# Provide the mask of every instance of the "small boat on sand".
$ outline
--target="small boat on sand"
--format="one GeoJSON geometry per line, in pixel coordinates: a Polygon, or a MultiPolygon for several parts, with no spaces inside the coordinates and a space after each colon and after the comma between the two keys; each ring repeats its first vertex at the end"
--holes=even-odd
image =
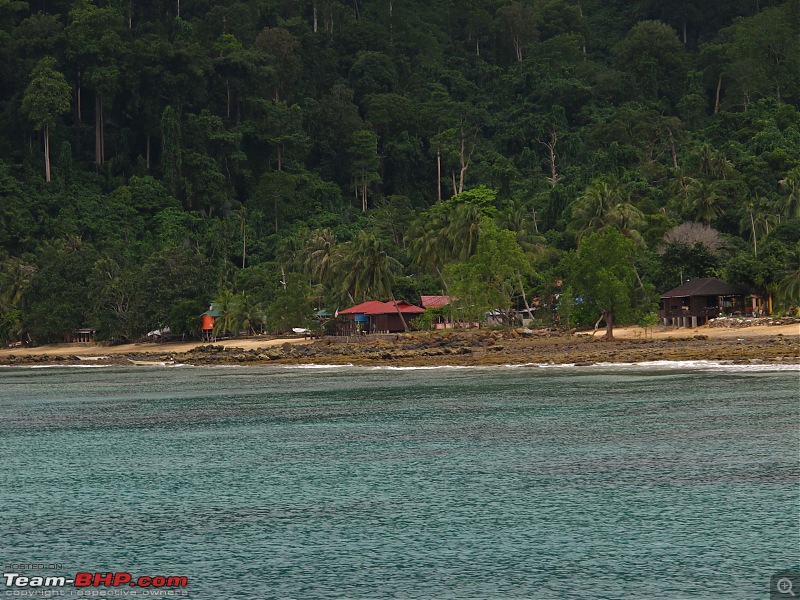
{"type": "Polygon", "coordinates": [[[154,361],[138,360],[128,359],[131,363],[137,366],[167,366],[175,364],[174,360],[166,361],[154,361]]]}

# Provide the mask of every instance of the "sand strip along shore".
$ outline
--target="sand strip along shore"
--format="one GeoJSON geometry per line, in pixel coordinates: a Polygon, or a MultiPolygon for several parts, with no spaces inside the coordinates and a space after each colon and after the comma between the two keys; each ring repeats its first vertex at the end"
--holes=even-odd
{"type": "Polygon", "coordinates": [[[159,363],[210,364],[344,364],[401,366],[522,364],[533,363],[579,364],[661,361],[710,360],[736,362],[800,364],[800,326],[794,325],[759,326],[740,328],[708,328],[655,330],[646,333],[640,328],[615,328],[615,342],[602,341],[602,330],[592,337],[591,332],[580,332],[573,336],[539,335],[525,338],[514,332],[481,330],[415,333],[354,338],[289,339],[255,338],[225,340],[212,344],[197,342],[127,344],[116,346],[63,344],[33,348],[0,349],[0,365],[56,364],[113,364],[122,365],[159,363]]]}

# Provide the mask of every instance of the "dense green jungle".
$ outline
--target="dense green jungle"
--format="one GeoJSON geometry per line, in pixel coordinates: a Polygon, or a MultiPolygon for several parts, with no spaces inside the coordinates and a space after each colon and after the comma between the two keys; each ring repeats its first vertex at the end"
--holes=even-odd
{"type": "Polygon", "coordinates": [[[796,311],[800,295],[800,0],[225,0],[123,0],[0,0],[0,326],[4,343],[61,341],[78,327],[95,328],[99,338],[128,342],[167,325],[176,335],[197,336],[201,314],[213,302],[221,312],[217,333],[279,332],[310,323],[314,310],[343,308],[367,299],[419,301],[422,294],[448,294],[457,299],[447,310],[478,321],[490,309],[505,317],[529,308],[541,324],[591,325],[604,313],[618,323],[651,323],[659,293],[699,276],[747,284],[782,312],[796,311]]]}

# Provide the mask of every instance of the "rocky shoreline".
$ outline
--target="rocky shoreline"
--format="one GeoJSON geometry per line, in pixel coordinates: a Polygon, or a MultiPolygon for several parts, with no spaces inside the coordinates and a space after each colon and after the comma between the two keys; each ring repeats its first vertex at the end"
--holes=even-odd
{"type": "Polygon", "coordinates": [[[607,342],[587,335],[522,337],[515,332],[484,331],[473,332],[430,333],[349,338],[326,337],[307,344],[290,344],[252,349],[211,345],[199,346],[187,352],[146,352],[103,355],[103,347],[98,347],[97,356],[80,356],[68,354],[26,354],[22,351],[0,357],[0,363],[10,366],[51,365],[149,365],[172,364],[202,365],[257,364],[293,365],[304,364],[346,364],[370,366],[470,366],[516,364],[562,364],[589,365],[597,363],[621,363],[659,361],[685,361],[706,360],[739,363],[771,363],[800,364],[800,336],[778,335],[746,338],[715,339],[700,335],[663,339],[627,339],[607,342]]]}

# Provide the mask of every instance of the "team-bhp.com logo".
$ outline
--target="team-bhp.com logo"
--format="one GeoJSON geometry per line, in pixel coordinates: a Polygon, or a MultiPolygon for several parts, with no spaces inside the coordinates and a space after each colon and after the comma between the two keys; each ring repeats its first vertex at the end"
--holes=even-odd
{"type": "Polygon", "coordinates": [[[77,588],[96,587],[120,587],[163,588],[186,587],[188,583],[187,576],[142,576],[135,578],[128,572],[115,572],[103,573],[77,572],[73,579],[62,576],[24,576],[18,573],[4,573],[5,585],[9,587],[13,586],[18,588],[61,587],[73,586],[77,588]]]}

